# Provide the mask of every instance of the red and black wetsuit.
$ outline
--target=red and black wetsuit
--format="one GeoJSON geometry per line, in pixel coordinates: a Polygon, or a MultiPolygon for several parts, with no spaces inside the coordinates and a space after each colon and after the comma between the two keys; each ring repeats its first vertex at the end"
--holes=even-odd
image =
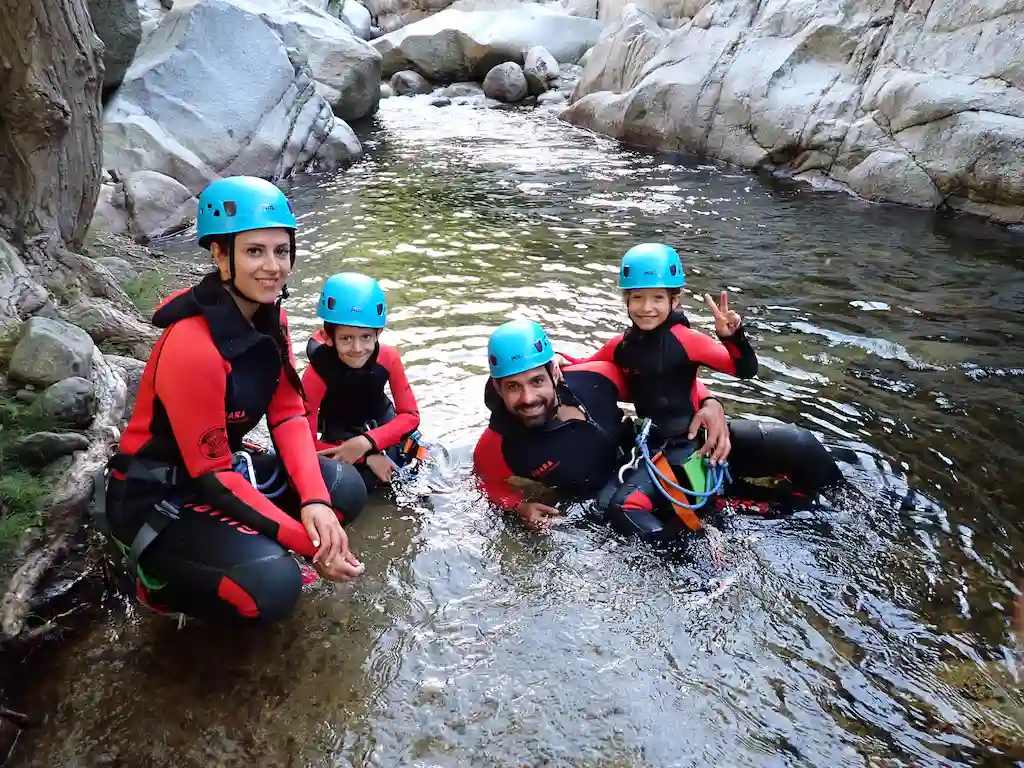
{"type": "Polygon", "coordinates": [[[139,563],[150,585],[150,602],[171,610],[213,617],[277,618],[292,609],[301,584],[298,566],[286,550],[309,556],[316,552],[298,516],[300,507],[318,501],[334,507],[341,518],[357,515],[366,496],[335,462],[319,462],[306,425],[304,400],[285,374],[285,365],[292,365],[284,312],[273,306],[260,306],[250,325],[214,273],[192,288],[174,294],[159,307],[152,320],[164,329],[146,364],[132,415],[111,465],[106,506],[113,536],[127,547],[158,504],[166,500],[181,516],[162,530],[142,555],[139,563]],[[269,500],[232,467],[232,453],[241,449],[244,435],[265,417],[278,456],[291,482],[290,499],[269,500]],[[288,358],[286,362],[274,334],[281,336],[288,358]]]}
{"type": "Polygon", "coordinates": [[[582,359],[564,357],[572,363],[602,361],[613,362],[623,373],[639,417],[652,419],[663,437],[674,437],[685,433],[695,413],[693,393],[698,381],[697,376],[699,365],[705,365],[720,372],[746,379],[756,375],[758,367],[756,354],[746,338],[742,326],[733,335],[718,342],[703,334],[691,329],[683,312],[677,310],[661,325],[650,331],[643,331],[634,326],[609,341],[592,356],[582,359]]]}
{"type": "MultiPolygon", "coordinates": [[[[483,491],[493,504],[511,510],[523,500],[523,493],[508,482],[513,477],[527,478],[581,497],[592,496],[608,483],[625,460],[625,454],[631,447],[634,434],[632,422],[625,420],[617,401],[629,399],[622,376],[614,364],[598,362],[577,365],[566,369],[563,382],[557,389],[560,404],[579,407],[586,416],[585,420],[551,420],[541,426],[529,427],[508,411],[489,378],[486,385],[485,402],[491,413],[489,425],[479,439],[474,452],[474,465],[483,491]]],[[[708,396],[702,385],[698,385],[698,396],[708,396]]]]}
{"type": "MultiPolygon", "coordinates": [[[[307,398],[307,423],[318,450],[336,446],[353,437],[364,436],[370,440],[373,452],[384,452],[400,467],[412,458],[404,448],[410,435],[417,430],[420,422],[418,406],[397,350],[392,346],[378,343],[367,362],[356,370],[340,360],[335,348],[325,343],[326,337],[321,329],[307,343],[307,353],[310,363],[303,375],[302,382],[307,398]],[[390,387],[394,402],[385,393],[385,385],[390,387]]],[[[372,486],[376,480],[361,461],[359,466],[366,481],[372,486]]]]}

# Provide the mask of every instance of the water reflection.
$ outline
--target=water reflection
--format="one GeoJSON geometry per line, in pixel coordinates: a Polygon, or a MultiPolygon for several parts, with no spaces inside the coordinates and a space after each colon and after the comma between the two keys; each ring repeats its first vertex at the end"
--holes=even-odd
{"type": "Polygon", "coordinates": [[[577,765],[600,766],[759,765],[1005,765],[1024,758],[1020,700],[1004,660],[1011,655],[1008,612],[1020,559],[1022,301],[1021,245],[997,230],[949,224],[928,214],[770,186],[732,169],[635,153],[539,114],[414,106],[405,99],[384,101],[365,161],[338,178],[306,181],[292,190],[301,214],[300,261],[290,313],[298,353],[315,325],[313,304],[325,274],[362,268],[383,280],[392,310],[386,340],[399,346],[424,416],[423,432],[453,449],[457,488],[406,488],[398,514],[385,505],[354,526],[353,539],[369,568],[363,582],[312,594],[293,624],[241,639],[111,612],[109,621],[62,653],[33,701],[54,711],[49,726],[22,746],[21,765],[577,765]],[[630,243],[661,238],[677,244],[689,271],[685,308],[698,328],[714,327],[698,294],[728,288],[748,324],[764,365],[755,382],[708,376],[733,413],[798,421],[841,448],[854,487],[821,512],[775,521],[734,520],[728,532],[727,566],[716,571],[698,545],[684,561],[668,562],[579,521],[540,538],[492,515],[466,478],[471,448],[487,418],[481,400],[487,334],[501,321],[521,314],[539,320],[566,352],[593,350],[624,324],[615,284],[616,259],[630,243]]]}

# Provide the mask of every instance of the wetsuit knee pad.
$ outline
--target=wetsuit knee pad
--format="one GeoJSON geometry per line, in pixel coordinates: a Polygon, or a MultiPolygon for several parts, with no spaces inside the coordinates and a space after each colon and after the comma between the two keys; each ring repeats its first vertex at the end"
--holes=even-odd
{"type": "Polygon", "coordinates": [[[356,518],[364,508],[367,498],[367,488],[359,471],[356,467],[321,456],[319,459],[321,472],[329,493],[332,506],[343,513],[343,522],[347,524],[356,518]]]}
{"type": "Polygon", "coordinates": [[[301,595],[302,577],[298,564],[290,554],[283,552],[258,560],[236,565],[221,576],[217,591],[218,597],[233,608],[238,619],[268,623],[273,623],[286,618],[293,613],[301,595]]]}
{"type": "Polygon", "coordinates": [[[626,536],[637,536],[648,543],[657,547],[669,546],[685,535],[682,527],[671,520],[667,521],[658,513],[657,504],[660,500],[652,496],[648,489],[639,487],[637,483],[628,481],[624,483],[611,483],[601,491],[608,498],[604,511],[605,519],[616,532],[626,536]]]}

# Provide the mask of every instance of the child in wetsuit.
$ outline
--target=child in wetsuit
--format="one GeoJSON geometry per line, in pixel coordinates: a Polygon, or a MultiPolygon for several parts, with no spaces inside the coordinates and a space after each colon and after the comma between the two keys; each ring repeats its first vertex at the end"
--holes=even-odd
{"type": "Polygon", "coordinates": [[[690,328],[689,321],[679,307],[681,290],[685,282],[681,261],[673,248],[660,244],[641,244],[629,249],[621,261],[619,283],[632,326],[606,343],[597,353],[583,360],[561,355],[570,363],[601,361],[613,362],[622,370],[639,417],[653,420],[661,437],[667,439],[685,435],[693,416],[699,408],[695,386],[700,365],[745,379],[755,377],[758,367],[756,355],[745,335],[740,315],[728,308],[728,295],[722,291],[720,306],[708,295],[706,301],[714,316],[719,342],[690,328]]]}
{"type": "MultiPolygon", "coordinates": [[[[694,464],[695,445],[687,436],[689,426],[701,403],[695,387],[700,364],[745,379],[755,377],[758,367],[757,357],[744,332],[740,315],[728,307],[728,295],[723,291],[719,305],[707,294],[705,300],[714,317],[717,341],[690,328],[686,317],[679,307],[681,289],[686,281],[677,251],[666,245],[649,243],[632,247],[621,260],[619,282],[632,325],[586,360],[561,356],[570,363],[612,361],[622,371],[639,418],[652,420],[654,426],[647,444],[658,470],[683,487],[696,488],[704,470],[694,464]]],[[[770,493],[767,498],[787,502],[807,497],[838,478],[839,472],[830,454],[808,431],[795,426],[742,420],[729,423],[732,447],[729,462],[734,478],[787,478],[791,487],[783,493],[770,493]]],[[[613,512],[652,512],[660,494],[646,467],[641,462],[602,503],[613,512]]],[[[723,495],[741,492],[745,500],[766,498],[749,483],[739,482],[721,490],[723,495]]],[[[691,529],[701,528],[700,520],[687,507],[673,505],[678,517],[691,529]]],[[[697,506],[698,499],[672,494],[678,500],[697,506]]],[[[767,505],[759,502],[752,508],[759,513],[767,512],[767,505]]]]}
{"type": "Polygon", "coordinates": [[[339,273],[329,278],[322,289],[316,313],[324,325],[307,343],[307,355],[310,363],[301,380],[307,397],[307,419],[319,454],[357,466],[368,489],[392,481],[395,470],[408,464],[419,455],[418,428],[420,419],[416,400],[407,379],[398,351],[392,346],[379,343],[379,334],[386,324],[386,300],[382,289],[374,278],[356,273],[339,273]],[[389,384],[393,401],[385,395],[384,386],[389,384]]]}

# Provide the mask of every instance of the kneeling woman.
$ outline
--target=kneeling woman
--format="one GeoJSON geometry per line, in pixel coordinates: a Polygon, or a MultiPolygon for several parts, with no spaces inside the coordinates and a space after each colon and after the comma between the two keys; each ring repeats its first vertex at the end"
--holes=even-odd
{"type": "Polygon", "coordinates": [[[110,534],[126,557],[139,600],[158,611],[180,613],[216,622],[275,621],[291,613],[301,593],[302,572],[289,550],[311,559],[320,575],[339,582],[358,576],[364,568],[350,551],[341,522],[355,518],[365,502],[365,488],[353,468],[317,456],[306,423],[302,388],[291,353],[286,317],[280,306],[286,279],[294,264],[296,219],[285,196],[272,183],[253,177],[230,177],[213,182],[199,196],[197,223],[199,246],[209,248],[217,267],[194,287],[174,294],[157,309],[152,322],[164,330],[146,364],[133,413],[111,463],[104,507],[110,534]],[[265,417],[275,452],[252,455],[243,450],[243,437],[265,417]],[[272,501],[257,488],[262,474],[277,473],[279,460],[290,482],[272,501]]]}

